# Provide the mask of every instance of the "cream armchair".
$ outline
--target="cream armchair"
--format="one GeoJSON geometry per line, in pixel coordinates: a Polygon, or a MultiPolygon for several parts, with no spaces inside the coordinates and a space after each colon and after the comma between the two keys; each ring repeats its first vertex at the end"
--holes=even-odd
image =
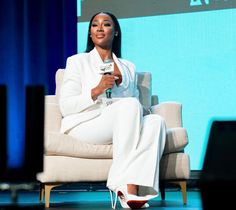
{"type": "MultiPolygon", "coordinates": [[[[40,198],[41,202],[45,197],[45,207],[49,207],[50,201],[50,193],[53,188],[66,183],[81,182],[89,182],[106,181],[108,176],[109,169],[112,163],[112,145],[92,145],[78,141],[72,137],[59,132],[62,117],[59,109],[58,100],[62,80],[64,73],[64,69],[59,69],[56,73],[56,95],[47,95],[45,102],[45,143],[44,166],[44,172],[37,174],[37,179],[40,183],[40,198]]],[[[143,73],[138,73],[138,86],[140,93],[140,100],[144,107],[150,109],[152,113],[157,113],[165,118],[167,126],[167,139],[163,156],[161,160],[160,173],[161,184],[160,185],[162,199],[165,199],[165,195],[164,182],[169,181],[180,185],[183,196],[183,203],[186,204],[186,184],[190,174],[190,165],[189,156],[183,151],[188,142],[187,131],[182,126],[182,107],[180,103],[172,102],[167,102],[158,104],[158,97],[151,95],[151,74],[146,72],[143,73]]]]}

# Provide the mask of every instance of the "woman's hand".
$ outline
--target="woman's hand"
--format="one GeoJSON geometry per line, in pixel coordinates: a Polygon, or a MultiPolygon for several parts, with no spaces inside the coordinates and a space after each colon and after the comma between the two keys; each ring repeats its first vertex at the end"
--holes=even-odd
{"type": "Polygon", "coordinates": [[[92,89],[91,94],[93,100],[96,100],[99,95],[103,93],[108,89],[112,88],[114,86],[115,82],[116,79],[120,79],[118,77],[113,75],[110,75],[106,74],[108,75],[103,75],[99,83],[96,87],[92,89]]]}

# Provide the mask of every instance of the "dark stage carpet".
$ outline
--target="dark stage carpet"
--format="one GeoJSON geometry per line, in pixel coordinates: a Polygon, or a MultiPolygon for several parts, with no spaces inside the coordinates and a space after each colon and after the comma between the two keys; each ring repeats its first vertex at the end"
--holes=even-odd
{"type": "MultiPolygon", "coordinates": [[[[110,199],[109,192],[104,190],[98,191],[87,191],[65,190],[63,191],[55,190],[51,192],[50,207],[48,210],[57,210],[64,209],[71,210],[69,209],[90,210],[96,209],[101,210],[108,210],[112,209],[110,199]]],[[[166,197],[165,202],[161,200],[160,196],[154,199],[149,202],[150,206],[148,209],[152,210],[156,209],[163,210],[176,210],[180,209],[193,210],[201,210],[202,208],[200,193],[200,191],[196,189],[189,190],[187,193],[187,204],[183,205],[182,200],[182,196],[181,191],[171,189],[166,191],[166,197]]],[[[17,204],[20,208],[19,209],[44,209],[44,204],[39,202],[39,191],[35,190],[30,191],[19,191],[18,194],[17,204]]],[[[11,207],[11,196],[10,192],[6,191],[0,191],[0,206],[0,210],[11,209],[17,209],[16,207],[11,207]]],[[[117,209],[122,209],[118,202],[117,209]]]]}

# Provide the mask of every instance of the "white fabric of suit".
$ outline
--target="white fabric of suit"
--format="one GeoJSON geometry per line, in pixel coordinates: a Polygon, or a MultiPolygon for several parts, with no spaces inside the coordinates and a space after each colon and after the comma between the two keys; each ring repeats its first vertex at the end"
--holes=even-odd
{"type": "Polygon", "coordinates": [[[150,195],[157,196],[159,189],[159,163],[164,149],[166,133],[166,128],[164,120],[158,115],[154,114],[147,115],[143,117],[142,107],[138,100],[138,91],[136,86],[135,67],[132,63],[126,60],[118,58],[113,54],[113,58],[119,69],[122,75],[122,83],[117,87],[115,84],[112,91],[114,102],[110,105],[106,105],[102,102],[105,97],[105,94],[100,95],[96,102],[91,99],[91,90],[99,83],[102,76],[99,72],[100,68],[103,62],[95,48],[91,52],[78,54],[68,58],[63,82],[61,90],[59,104],[63,116],[61,132],[66,133],[82,141],[92,144],[113,144],[113,162],[109,172],[107,183],[108,188],[114,191],[120,186],[128,184],[136,184],[140,186],[139,191],[139,195],[150,195]]]}
{"type": "MultiPolygon", "coordinates": [[[[100,72],[100,67],[103,63],[102,59],[95,48],[91,52],[87,53],[83,53],[77,54],[68,58],[67,61],[66,68],[60,93],[60,98],[59,103],[62,114],[65,117],[62,119],[61,132],[65,133],[72,128],[77,125],[85,121],[92,119],[100,114],[102,105],[101,100],[103,98],[105,98],[105,94],[99,96],[98,100],[93,101],[91,97],[91,89],[95,87],[100,82],[102,75],[100,72]]],[[[119,87],[115,86],[112,91],[112,97],[138,97],[138,91],[136,87],[135,66],[130,62],[126,60],[122,59],[118,59],[113,52],[113,57],[114,61],[117,65],[122,75],[122,82],[119,87]]]]}

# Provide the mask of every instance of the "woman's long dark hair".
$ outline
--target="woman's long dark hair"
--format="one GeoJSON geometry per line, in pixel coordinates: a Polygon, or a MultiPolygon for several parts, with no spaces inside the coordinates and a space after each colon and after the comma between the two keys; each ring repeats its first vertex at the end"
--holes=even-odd
{"type": "Polygon", "coordinates": [[[112,52],[119,58],[121,58],[121,31],[119,23],[116,17],[112,14],[108,12],[100,12],[96,14],[91,18],[89,25],[87,39],[87,44],[86,51],[84,52],[89,52],[94,48],[94,44],[91,37],[90,36],[90,31],[92,23],[93,20],[95,16],[101,13],[103,13],[109,15],[114,23],[116,33],[117,31],[118,33],[116,37],[115,35],[113,40],[112,47],[112,52]]]}

